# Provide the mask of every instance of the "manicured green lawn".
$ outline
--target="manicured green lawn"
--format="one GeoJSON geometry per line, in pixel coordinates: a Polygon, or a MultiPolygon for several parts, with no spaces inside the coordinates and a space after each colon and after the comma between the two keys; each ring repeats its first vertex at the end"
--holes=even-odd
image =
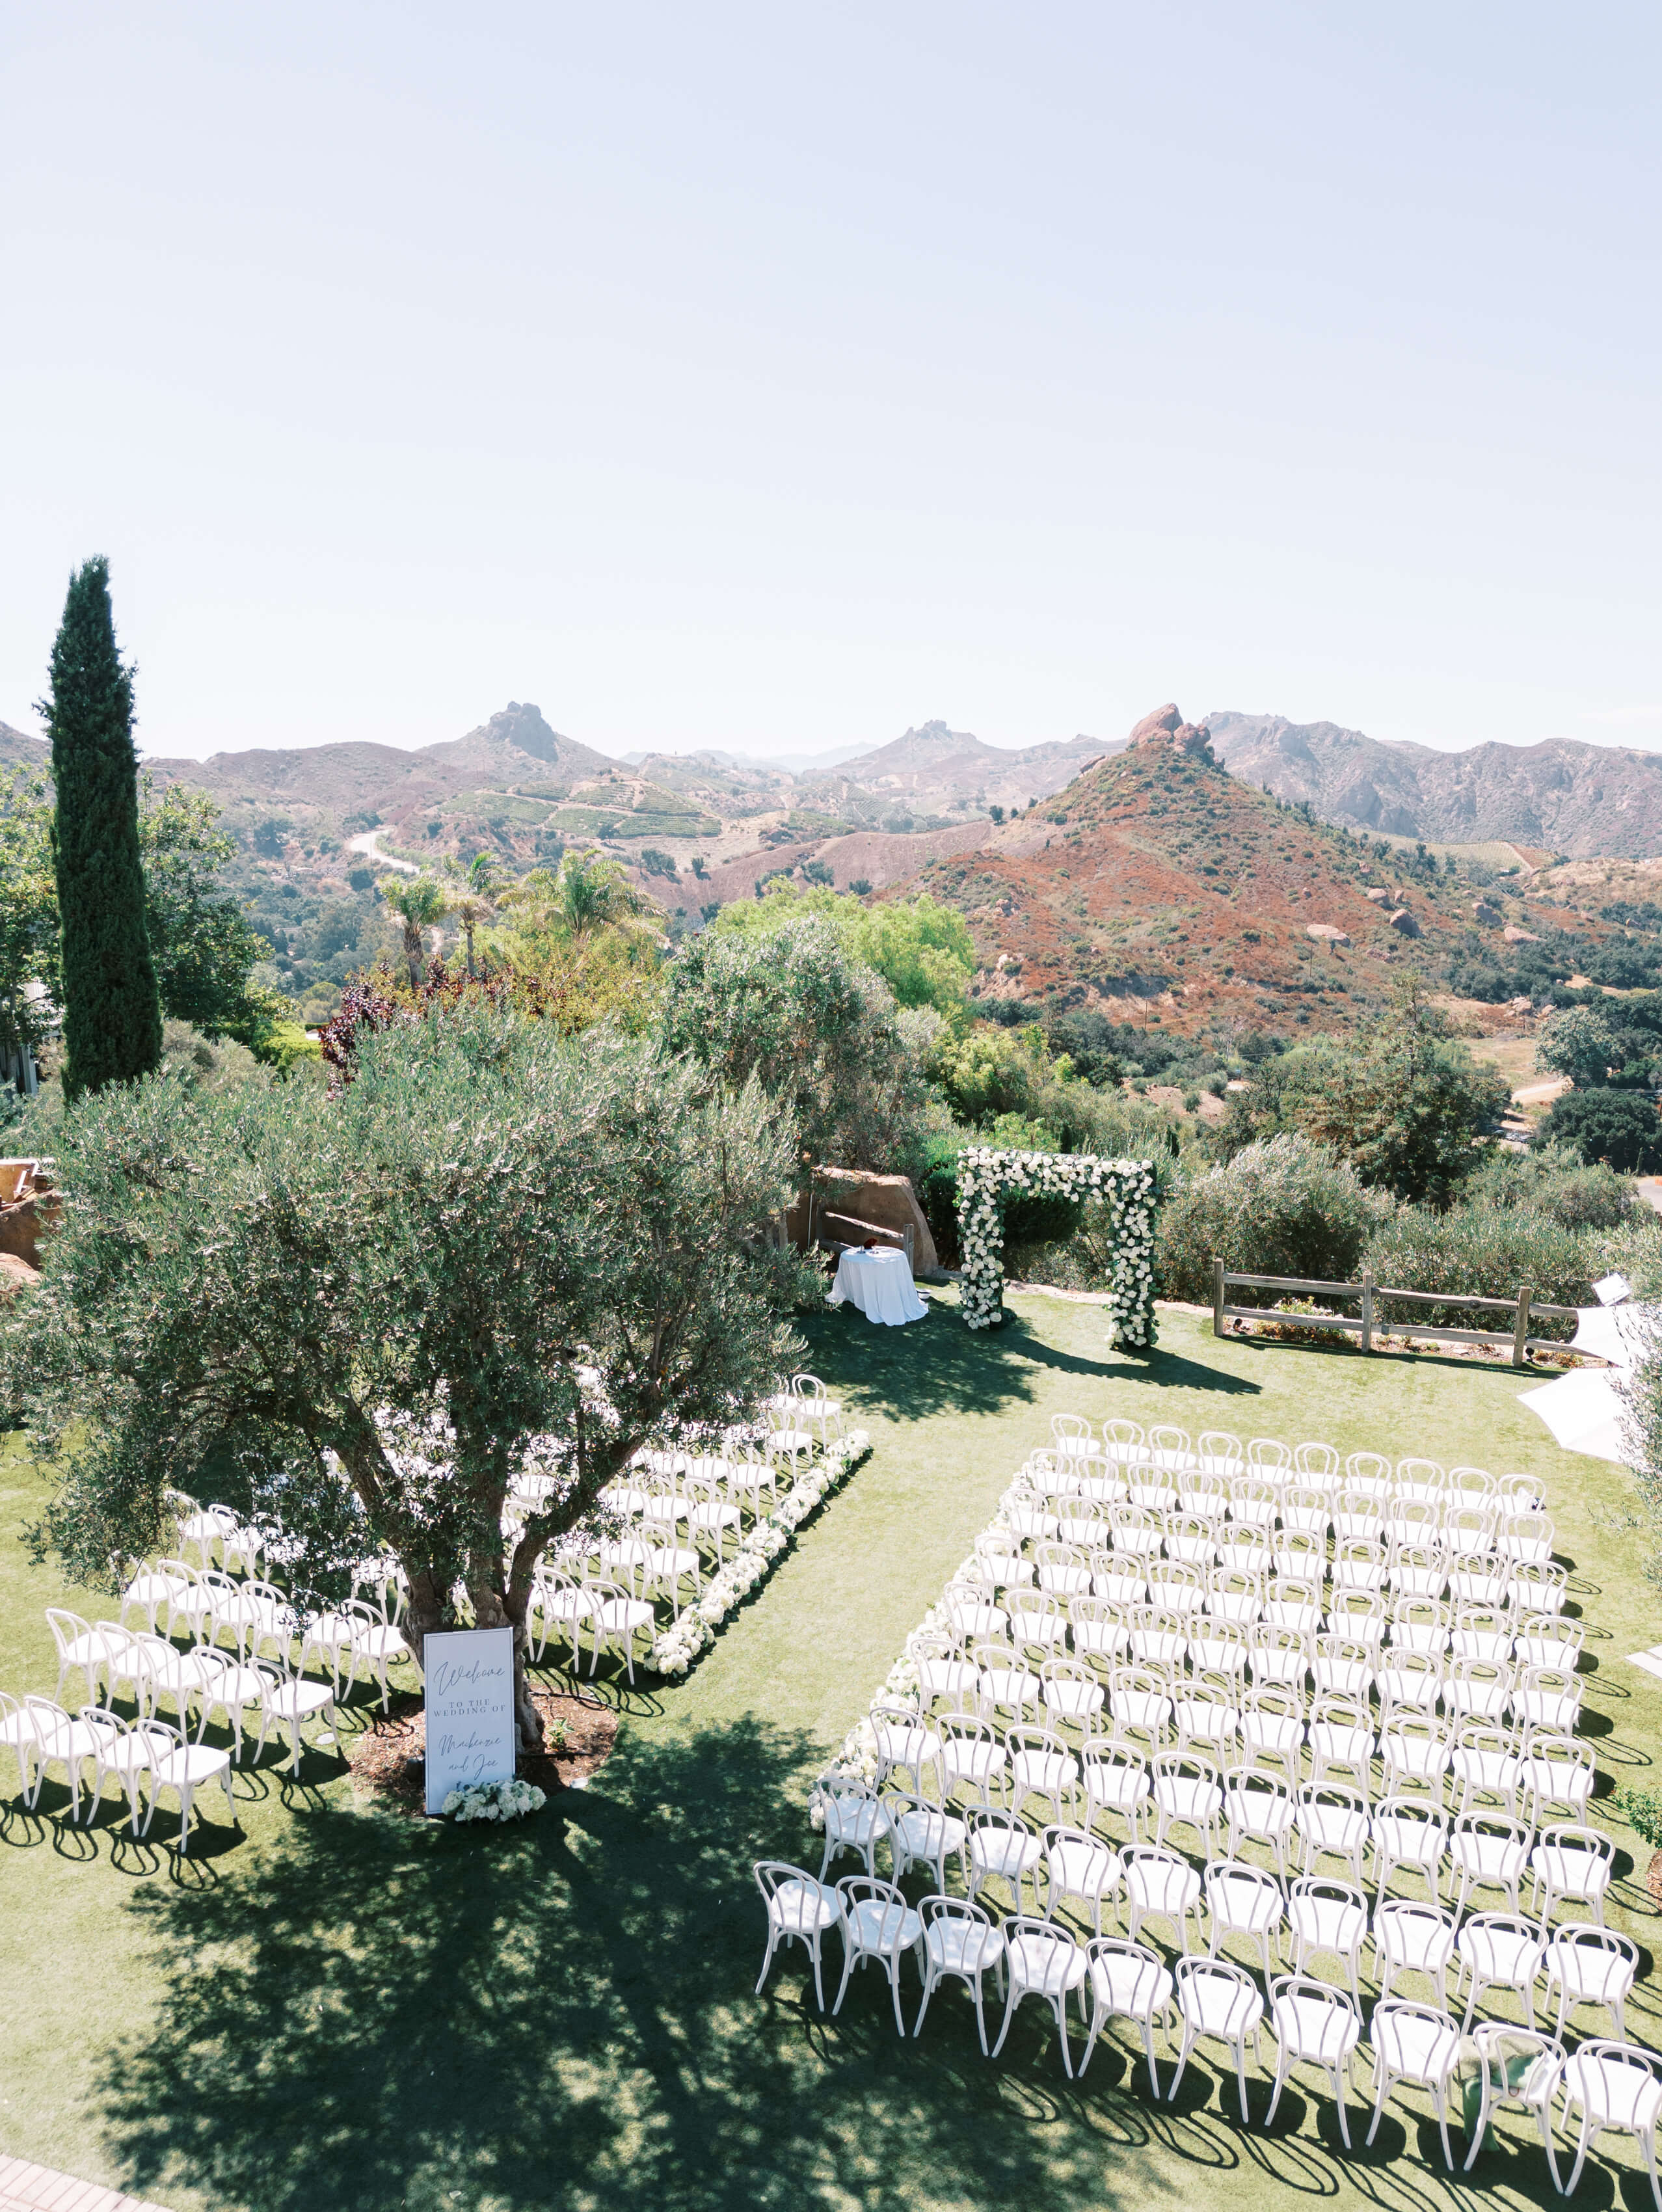
{"type": "MultiPolygon", "coordinates": [[[[1121,2045],[1100,2050],[1083,2086],[1068,2084],[1035,2006],[995,2067],[980,2059],[967,2003],[943,1990],[919,2041],[899,2042],[876,1976],[858,1977],[838,2021],[818,2015],[795,1951],[757,1999],[762,1917],[748,1869],[755,1856],[813,1857],[803,1805],[816,1762],[852,1723],[1055,1411],[1114,1414],[1535,1470],[1547,1479],[1574,1602],[1589,1621],[1586,1712],[1604,1775],[1648,1779],[1662,1747],[1662,1685],[1623,1662],[1662,1631],[1620,1521],[1629,1488],[1622,1471],[1560,1452],[1515,1399],[1529,1381],[1507,1370],[1213,1340],[1204,1320],[1165,1313],[1161,1352],[1143,1362],[1104,1354],[1097,1308],[1020,1294],[1003,1332],[970,1337],[949,1301],[918,1329],[879,1333],[847,1312],[811,1324],[811,1364],[856,1406],[877,1448],[685,1683],[618,1691],[628,1719],[608,1768],[518,1831],[480,1833],[422,1824],[358,1803],[340,1765],[313,1753],[293,1787],[271,1765],[239,1777],[240,1837],[215,1812],[190,1857],[121,1839],[111,1813],[91,1835],[21,1811],[9,1761],[0,1782],[0,2148],[187,2208],[252,2206],[264,2212],[537,2207],[1065,2208],[1151,2203],[1234,2208],[1253,2197],[1411,2205],[1552,2201],[1540,2152],[1510,2124],[1467,2185],[1444,2178],[1426,2100],[1410,2095],[1388,2112],[1372,2154],[1341,2154],[1331,2100],[1307,2084],[1283,2100],[1273,2134],[1234,2124],[1210,2060],[1191,2067],[1177,2106],[1155,2107],[1121,2045]]],[[[26,1562],[15,1533],[39,1496],[17,1451],[0,1462],[0,1688],[53,1690],[45,1604],[105,1608],[26,1562]]],[[[1611,1919],[1648,1949],[1657,1918],[1620,1829],[1622,1884],[1611,1919]]],[[[1583,2177],[1578,2205],[1650,2201],[1631,2156],[1583,2177]]],[[[1630,2032],[1662,2041],[1648,1983],[1630,2012],[1630,2032]]]]}

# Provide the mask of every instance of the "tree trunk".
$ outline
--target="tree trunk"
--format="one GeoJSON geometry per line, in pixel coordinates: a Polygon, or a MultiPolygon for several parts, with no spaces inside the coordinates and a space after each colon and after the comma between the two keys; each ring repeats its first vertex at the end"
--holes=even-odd
{"type": "Polygon", "coordinates": [[[519,1753],[522,1756],[541,1754],[544,1743],[544,1725],[531,1695],[528,1672],[528,1629],[524,1605],[519,1607],[520,1618],[513,1619],[510,1605],[493,1586],[469,1587],[477,1626],[482,1627],[509,1626],[513,1630],[514,1701],[519,1753]]]}
{"type": "Polygon", "coordinates": [[[419,928],[407,922],[404,927],[404,946],[412,989],[419,989],[422,979],[422,940],[419,928]]]}

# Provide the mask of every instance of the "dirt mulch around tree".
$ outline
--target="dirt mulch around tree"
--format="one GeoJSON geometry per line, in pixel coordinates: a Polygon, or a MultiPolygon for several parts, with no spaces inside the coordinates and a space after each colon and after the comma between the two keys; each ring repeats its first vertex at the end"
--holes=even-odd
{"type": "MultiPolygon", "coordinates": [[[[365,1729],[343,1747],[355,1781],[376,1796],[414,1815],[425,1816],[425,1716],[422,1700],[416,1692],[395,1692],[386,1715],[375,1711],[365,1729]]],[[[564,1741],[551,1754],[521,1758],[519,1777],[543,1790],[551,1797],[561,1790],[585,1784],[609,1757],[617,1732],[618,1717],[613,1710],[599,1703],[534,1686],[531,1694],[551,1742],[557,1741],[563,1723],[564,1741]]]]}

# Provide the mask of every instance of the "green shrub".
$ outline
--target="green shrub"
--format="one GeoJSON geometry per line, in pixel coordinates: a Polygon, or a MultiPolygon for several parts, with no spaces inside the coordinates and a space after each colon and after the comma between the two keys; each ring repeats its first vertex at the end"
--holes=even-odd
{"type": "Polygon", "coordinates": [[[1609,1089],[1566,1093],[1555,1103],[1541,1126],[1541,1135],[1549,1141],[1568,1148],[1587,1164],[1603,1162],[1619,1171],[1650,1175],[1662,1169],[1662,1121],[1648,1095],[1609,1089]]]}
{"type": "Polygon", "coordinates": [[[1630,1180],[1604,1164],[1585,1165],[1577,1154],[1550,1142],[1523,1154],[1498,1152],[1484,1161],[1464,1186],[1462,1196],[1471,1206],[1501,1209],[1523,1208],[1539,1212],[1572,1231],[1617,1229],[1639,1212],[1648,1213],[1637,1200],[1630,1180]]]}
{"type": "MultiPolygon", "coordinates": [[[[1247,1145],[1228,1164],[1195,1177],[1175,1190],[1163,1209],[1157,1238],[1156,1275],[1162,1294],[1199,1303],[1210,1301],[1214,1258],[1238,1271],[1328,1280],[1351,1280],[1368,1238],[1393,1210],[1388,1196],[1366,1189],[1351,1170],[1300,1134],[1285,1133],[1247,1145]]],[[[1241,1293],[1232,1303],[1274,1303],[1274,1292],[1241,1293]]]]}
{"type": "MultiPolygon", "coordinates": [[[[1526,1211],[1463,1206],[1441,1215],[1422,1208],[1404,1208],[1371,1239],[1365,1257],[1378,1282],[1405,1289],[1509,1298],[1527,1284],[1539,1303],[1578,1306],[1592,1304],[1590,1241],[1554,1220],[1526,1211]]],[[[1460,1328],[1493,1326],[1497,1317],[1459,1307],[1397,1307],[1380,1304],[1380,1321],[1460,1328]]],[[[1532,1323],[1533,1334],[1568,1338],[1574,1333],[1569,1322],[1532,1323]]]]}
{"type": "Polygon", "coordinates": [[[1611,1802],[1614,1808],[1630,1827],[1653,1850],[1662,1849],[1662,1793],[1624,1784],[1617,1789],[1611,1802]]]}

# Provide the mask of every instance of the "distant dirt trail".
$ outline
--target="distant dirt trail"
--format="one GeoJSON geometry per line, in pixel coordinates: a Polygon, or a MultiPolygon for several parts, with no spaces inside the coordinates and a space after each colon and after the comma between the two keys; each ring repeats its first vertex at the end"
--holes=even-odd
{"type": "Polygon", "coordinates": [[[347,851],[361,854],[397,872],[416,875],[422,872],[416,866],[379,850],[378,841],[382,833],[379,829],[355,836],[347,841],[347,851]]]}

